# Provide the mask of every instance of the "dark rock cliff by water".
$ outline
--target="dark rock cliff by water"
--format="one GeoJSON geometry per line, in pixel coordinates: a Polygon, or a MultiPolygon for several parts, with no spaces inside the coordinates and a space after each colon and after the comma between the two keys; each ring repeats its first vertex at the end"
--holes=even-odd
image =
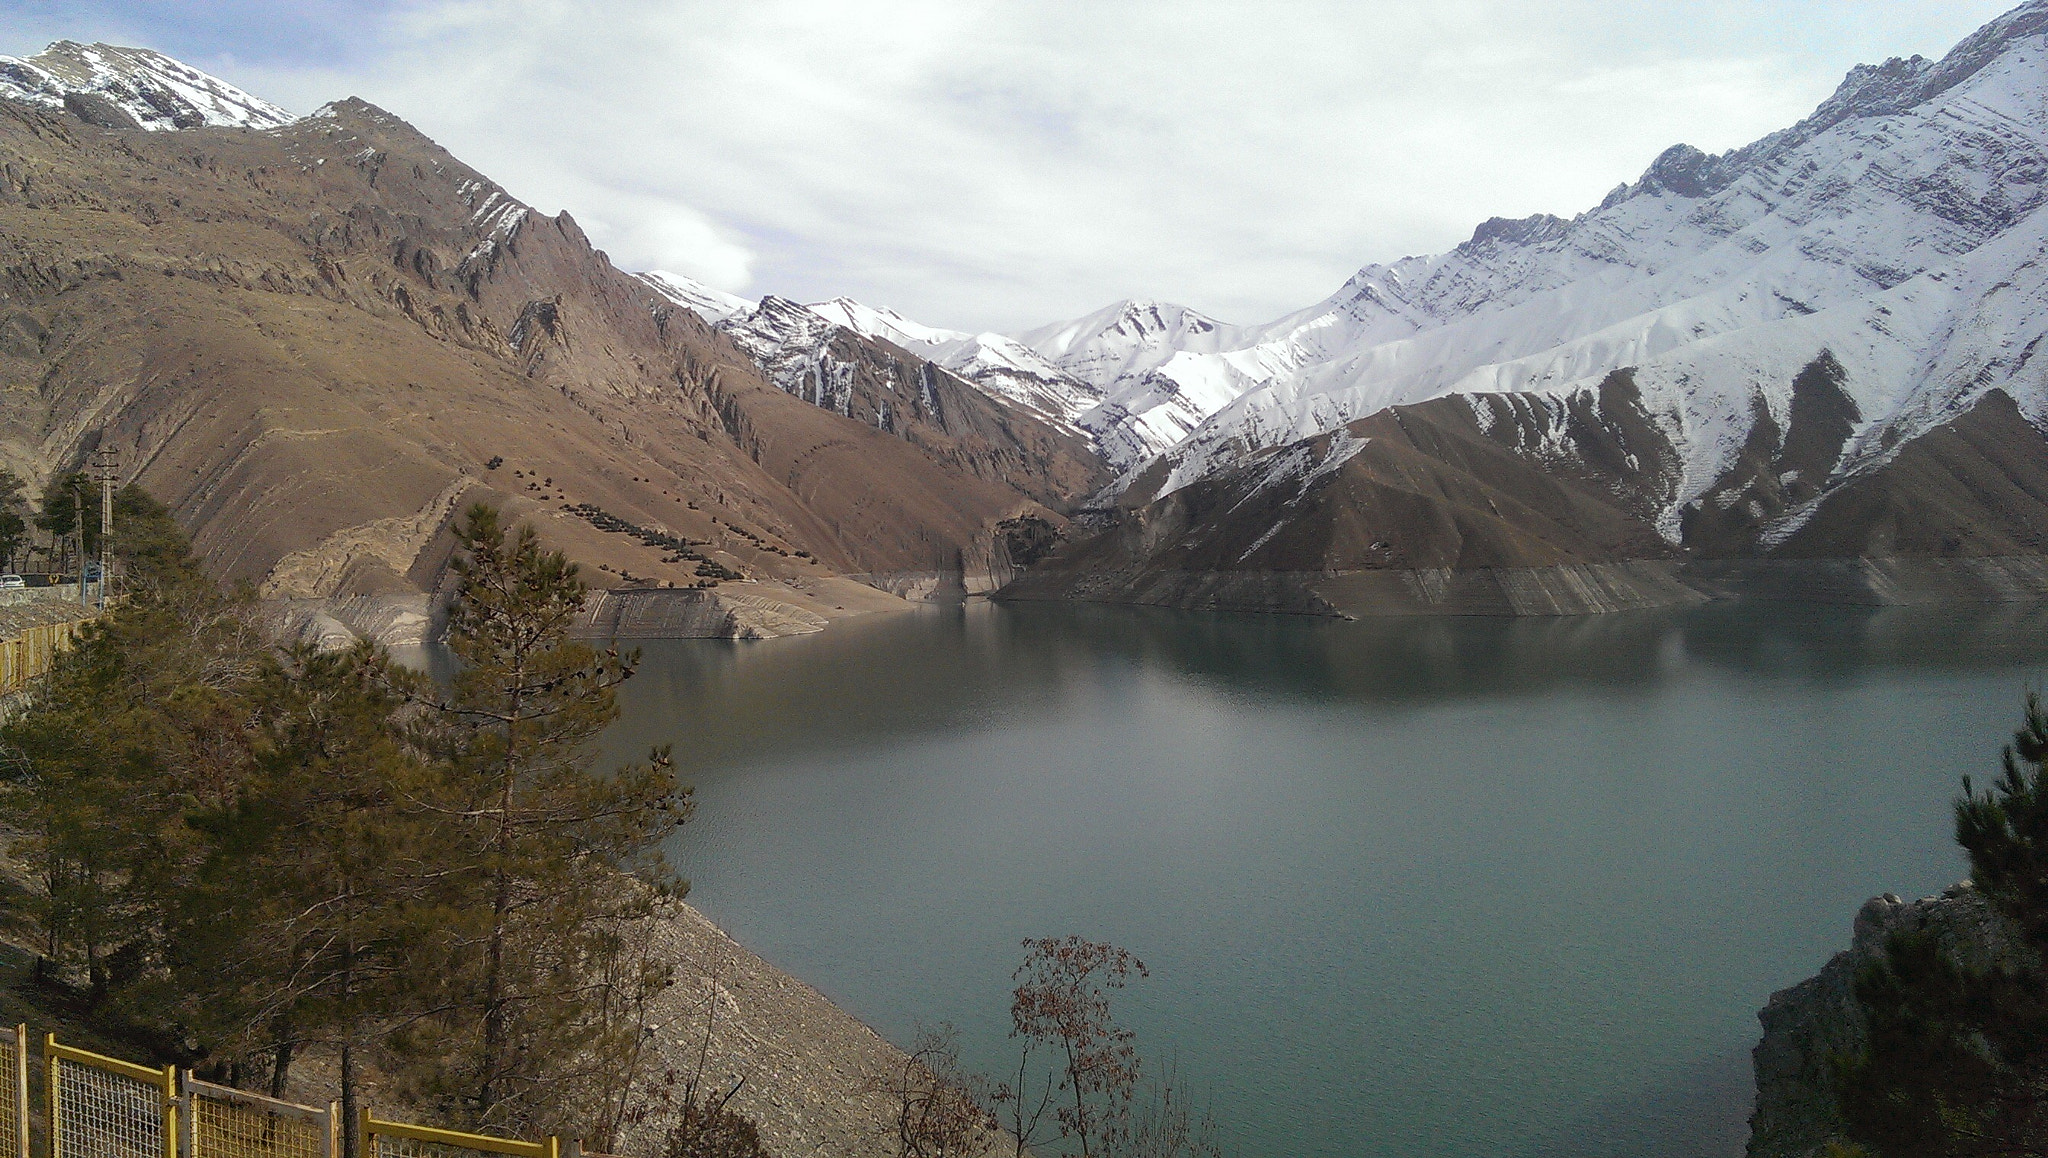
{"type": "Polygon", "coordinates": [[[1866,1043],[1866,1018],[1853,990],[1857,973],[1881,958],[1888,938],[1895,932],[1925,932],[1932,936],[1942,952],[1968,970],[2019,966],[2026,952],[2015,929],[1966,881],[1935,896],[1908,903],[1889,893],[1866,902],[1855,917],[1852,947],[1833,956],[1816,976],[1772,995],[1759,1016],[1764,1034],[1753,1052],[1756,1090],[1748,1158],[1815,1158],[1845,1136],[1832,1057],[1856,1053],[1866,1043]]]}

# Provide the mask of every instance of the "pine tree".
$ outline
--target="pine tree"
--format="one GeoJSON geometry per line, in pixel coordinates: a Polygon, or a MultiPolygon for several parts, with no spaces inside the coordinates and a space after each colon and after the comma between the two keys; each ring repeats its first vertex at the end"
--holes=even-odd
{"type": "Polygon", "coordinates": [[[18,850],[34,867],[43,886],[29,899],[30,915],[43,943],[37,975],[53,980],[83,979],[87,999],[97,1007],[164,953],[165,911],[206,853],[204,838],[185,822],[191,810],[225,806],[235,798],[250,769],[246,698],[266,664],[264,646],[244,604],[227,598],[203,576],[175,534],[136,600],[86,627],[34,692],[34,704],[0,733],[19,760],[23,778],[7,790],[4,802],[17,830],[29,834],[18,850]]]}
{"type": "Polygon", "coordinates": [[[1967,776],[1954,809],[1956,839],[1969,855],[1973,883],[1986,902],[2010,920],[2030,947],[2034,960],[2016,968],[1964,969],[1926,933],[1898,932],[1888,938],[1883,955],[1860,971],[1854,987],[1869,1029],[1863,1049],[1836,1062],[1841,1108],[1853,1138],[1886,1158],[1926,1155],[1994,1155],[2048,1152],[2048,980],[2038,963],[2048,952],[2048,711],[2030,694],[2021,727],[2002,754],[2002,776],[1981,793],[1967,776]]]}
{"type": "Polygon", "coordinates": [[[269,1055],[271,1095],[284,1097],[294,1056],[305,1045],[326,1044],[336,1050],[348,1158],[357,1153],[355,1118],[362,1061],[390,1026],[430,1012],[439,988],[432,975],[449,953],[453,913],[463,901],[456,883],[459,853],[449,819],[411,802],[436,791],[439,772],[403,745],[394,720],[419,677],[395,668],[382,650],[366,642],[326,656],[295,646],[270,665],[250,697],[257,731],[252,773],[235,799],[191,814],[187,821],[208,838],[210,855],[185,889],[171,927],[165,1004],[179,1008],[191,1026],[204,1028],[215,1049],[237,1060],[269,1055]]]}
{"type": "Polygon", "coordinates": [[[560,1115],[609,1080],[601,1055],[621,1043],[596,1040],[634,1025],[629,1011],[667,981],[665,971],[648,963],[630,966],[630,925],[651,915],[658,900],[684,890],[663,856],[659,842],[692,811],[688,793],[678,788],[665,748],[645,762],[600,775],[594,768],[594,741],[616,717],[615,688],[630,676],[637,657],[597,651],[567,634],[587,594],[574,566],[557,552],[544,551],[530,526],[507,535],[494,508],[470,507],[459,530],[458,584],[449,621],[449,644],[461,666],[419,741],[450,769],[445,792],[433,807],[458,820],[478,895],[469,935],[473,950],[462,977],[478,1019],[469,1045],[470,1105],[477,1122],[512,1128],[560,1115]]]}
{"type": "Polygon", "coordinates": [[[11,471],[0,469],[0,557],[8,571],[16,570],[16,557],[27,542],[28,524],[24,516],[25,498],[23,493],[26,484],[11,471]]]}
{"type": "Polygon", "coordinates": [[[2028,694],[2022,726],[2002,753],[2002,776],[1989,788],[1978,794],[1968,777],[1963,778],[1964,796],[1955,803],[1955,838],[1968,854],[1975,886],[1997,907],[2020,926],[2037,948],[2048,949],[2048,715],[2036,694],[2028,694]]]}

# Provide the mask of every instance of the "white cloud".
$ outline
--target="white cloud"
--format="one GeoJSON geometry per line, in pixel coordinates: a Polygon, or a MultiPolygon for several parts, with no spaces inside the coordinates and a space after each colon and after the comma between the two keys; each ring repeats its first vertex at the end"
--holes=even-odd
{"type": "Polygon", "coordinates": [[[1971,0],[1936,18],[1912,3],[1666,4],[1460,0],[1331,4],[719,3],[446,0],[401,9],[384,28],[386,52],[344,73],[278,69],[231,78],[304,109],[353,90],[417,124],[463,158],[544,209],[569,208],[622,266],[686,271],[726,290],[814,298],[845,292],[942,326],[1019,328],[1133,295],[1176,299],[1239,322],[1270,317],[1329,293],[1359,264],[1455,245],[1484,217],[1579,212],[1676,141],[1725,150],[1796,120],[1827,94],[1858,55],[1941,50],[2000,7],[1971,0]],[[1888,29],[1913,42],[1867,48],[1888,29]]]}

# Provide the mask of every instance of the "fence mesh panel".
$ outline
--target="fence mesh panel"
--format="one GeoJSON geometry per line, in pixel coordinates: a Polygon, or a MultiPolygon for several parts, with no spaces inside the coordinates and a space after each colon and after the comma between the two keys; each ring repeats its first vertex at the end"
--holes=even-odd
{"type": "Polygon", "coordinates": [[[184,1158],[326,1158],[328,1130],[318,1122],[294,1116],[286,1116],[193,1089],[189,1091],[187,1112],[192,1115],[190,1139],[193,1151],[184,1158]]]}
{"type": "Polygon", "coordinates": [[[133,1078],[64,1059],[56,1062],[55,1130],[59,1153],[65,1158],[163,1158],[165,1137],[164,1089],[133,1078]]]}
{"type": "Polygon", "coordinates": [[[504,1158],[495,1153],[443,1143],[382,1134],[376,1134],[375,1139],[375,1153],[368,1158],[504,1158]]]}
{"type": "Polygon", "coordinates": [[[13,1156],[27,1153],[23,1133],[27,1128],[20,1104],[20,1072],[26,1061],[22,1053],[20,1039],[15,1032],[0,1032],[0,1082],[4,1082],[4,1092],[0,1092],[0,1155],[13,1156]]]}

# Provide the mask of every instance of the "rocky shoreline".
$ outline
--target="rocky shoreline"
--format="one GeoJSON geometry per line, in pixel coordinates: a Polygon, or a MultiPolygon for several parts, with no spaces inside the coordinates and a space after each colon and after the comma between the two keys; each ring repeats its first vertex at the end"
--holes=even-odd
{"type": "MultiPolygon", "coordinates": [[[[652,949],[656,957],[676,965],[676,983],[657,1000],[652,1037],[665,1066],[685,1074],[694,1072],[702,1049],[704,1083],[722,1090],[740,1083],[730,1107],[757,1123],[768,1150],[779,1158],[891,1158],[895,1153],[896,1109],[886,1091],[910,1059],[900,1050],[810,986],[747,950],[692,905],[676,904],[674,913],[657,921],[652,949]]],[[[658,1138],[627,1138],[623,1153],[654,1153],[658,1138]]]]}

